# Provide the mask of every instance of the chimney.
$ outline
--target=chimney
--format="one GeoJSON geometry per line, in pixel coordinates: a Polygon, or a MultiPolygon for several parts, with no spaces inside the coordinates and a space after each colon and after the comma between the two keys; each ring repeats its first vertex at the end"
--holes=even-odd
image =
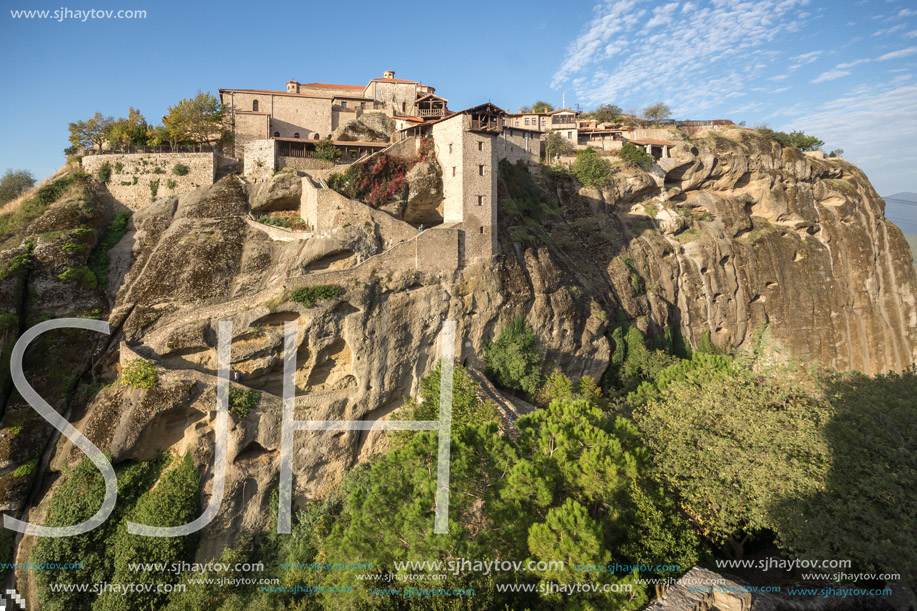
{"type": "Polygon", "coordinates": [[[388,79],[393,79],[396,73],[392,70],[386,70],[385,72],[384,70],[383,78],[388,79]]]}

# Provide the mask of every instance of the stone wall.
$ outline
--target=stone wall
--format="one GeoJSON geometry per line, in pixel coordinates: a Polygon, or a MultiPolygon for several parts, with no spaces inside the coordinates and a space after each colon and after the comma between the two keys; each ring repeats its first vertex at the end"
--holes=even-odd
{"type": "Polygon", "coordinates": [[[522,161],[526,163],[539,163],[541,154],[541,133],[531,130],[515,129],[511,127],[506,127],[503,132],[494,142],[495,153],[498,159],[505,159],[511,163],[522,161]]]}
{"type": "Polygon", "coordinates": [[[363,227],[370,231],[378,230],[383,243],[387,244],[390,240],[394,243],[408,240],[416,236],[418,232],[414,227],[384,212],[380,211],[360,202],[352,200],[331,189],[316,185],[309,176],[303,178],[300,215],[317,233],[330,231],[338,227],[363,227]]]}
{"type": "Polygon", "coordinates": [[[443,214],[445,223],[459,222],[463,224],[463,259],[468,262],[480,257],[490,258],[498,251],[496,225],[497,163],[497,137],[491,134],[469,131],[470,115],[458,115],[434,124],[432,131],[436,156],[442,168],[444,201],[443,214]]]}
{"type": "Polygon", "coordinates": [[[330,161],[314,158],[287,157],[278,155],[275,162],[278,169],[289,167],[301,171],[312,172],[316,170],[331,170],[337,167],[335,163],[330,161]]]}
{"type": "Polygon", "coordinates": [[[266,180],[273,176],[275,170],[277,141],[272,139],[265,139],[263,140],[254,140],[245,145],[244,154],[244,167],[243,172],[244,176],[250,180],[266,180]]]}
{"type": "Polygon", "coordinates": [[[106,186],[112,196],[131,210],[137,210],[157,199],[190,191],[199,187],[214,184],[216,165],[216,154],[212,152],[206,153],[155,153],[111,154],[84,156],[81,163],[85,172],[96,177],[100,167],[108,163],[112,171],[106,186]],[[174,172],[176,165],[188,167],[188,172],[182,176],[174,172]]]}

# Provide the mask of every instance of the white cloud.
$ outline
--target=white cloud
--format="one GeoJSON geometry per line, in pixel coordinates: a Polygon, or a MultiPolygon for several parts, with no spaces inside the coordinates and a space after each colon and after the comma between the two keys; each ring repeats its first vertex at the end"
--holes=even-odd
{"type": "Polygon", "coordinates": [[[863,59],[858,59],[851,62],[843,63],[837,65],[836,68],[842,70],[873,61],[869,58],[861,58],[863,59]]]}
{"type": "Polygon", "coordinates": [[[817,60],[820,55],[824,52],[819,50],[795,56],[791,58],[795,63],[788,68],[793,71],[803,66],[811,63],[817,60]]]}
{"type": "Polygon", "coordinates": [[[875,37],[884,36],[902,30],[907,26],[902,23],[897,25],[896,25],[889,28],[876,31],[872,36],[875,37]]]}
{"type": "MultiPolygon", "coordinates": [[[[661,100],[670,104],[677,115],[681,110],[694,112],[714,106],[736,92],[747,92],[752,84],[766,78],[767,63],[761,61],[771,49],[769,44],[802,22],[800,15],[809,0],[723,0],[661,3],[648,11],[641,8],[652,4],[626,0],[607,0],[596,5],[591,19],[585,24],[581,33],[567,48],[566,56],[553,76],[551,87],[559,88],[579,77],[587,77],[572,89],[583,104],[610,102],[644,104],[661,100]],[[610,44],[615,54],[610,58],[605,53],[610,44]],[[626,40],[626,46],[612,42],[626,40]]],[[[821,51],[813,51],[791,61],[808,63],[814,60],[821,51]]]]}
{"type": "Polygon", "coordinates": [[[898,14],[898,18],[904,17],[913,16],[917,15],[917,11],[910,9],[902,9],[898,14]]]}
{"type": "Polygon", "coordinates": [[[833,69],[823,73],[811,81],[809,81],[813,84],[815,84],[835,80],[842,77],[849,75],[851,72],[844,70],[833,69]]]}
{"type": "Polygon", "coordinates": [[[910,47],[888,53],[887,53],[877,58],[877,61],[884,61],[906,57],[913,55],[917,52],[917,47],[910,47]]]}
{"type": "Polygon", "coordinates": [[[917,37],[917,30],[913,30],[903,35],[907,38],[913,38],[917,37]]]}

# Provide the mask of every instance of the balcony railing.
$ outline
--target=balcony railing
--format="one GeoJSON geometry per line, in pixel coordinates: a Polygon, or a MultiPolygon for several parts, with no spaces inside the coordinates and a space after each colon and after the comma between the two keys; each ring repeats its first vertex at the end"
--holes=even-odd
{"type": "Polygon", "coordinates": [[[422,117],[440,117],[444,115],[445,109],[441,108],[435,108],[431,109],[419,109],[417,116],[422,117]]]}

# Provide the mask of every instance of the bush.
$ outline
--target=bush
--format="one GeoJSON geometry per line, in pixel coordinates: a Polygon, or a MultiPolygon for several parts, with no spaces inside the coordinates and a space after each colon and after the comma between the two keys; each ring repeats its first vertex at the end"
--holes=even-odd
{"type": "Polygon", "coordinates": [[[99,182],[104,184],[109,182],[111,175],[111,167],[107,161],[100,165],[97,171],[96,177],[99,182]]]}
{"type": "Polygon", "coordinates": [[[598,155],[590,146],[584,150],[578,151],[574,162],[571,169],[576,178],[584,185],[601,188],[607,185],[611,178],[613,171],[610,163],[598,155]]]}
{"type": "Polygon", "coordinates": [[[407,188],[405,177],[408,170],[413,166],[413,162],[409,162],[383,153],[369,162],[351,164],[342,174],[331,174],[327,180],[329,187],[349,198],[363,201],[376,209],[407,188]]]}
{"type": "Polygon", "coordinates": [[[38,462],[38,457],[35,457],[27,462],[20,465],[13,473],[13,477],[19,478],[27,476],[31,474],[34,470],[38,462]]]}
{"type": "Polygon", "coordinates": [[[332,299],[341,295],[344,293],[343,288],[337,285],[329,284],[324,285],[319,285],[296,288],[290,295],[290,301],[302,304],[305,308],[310,308],[314,306],[316,301],[320,299],[332,299]]]}
{"type": "Polygon", "coordinates": [[[180,163],[176,163],[172,168],[172,173],[177,176],[185,176],[190,172],[189,167],[185,165],[180,163]]]}
{"type": "Polygon", "coordinates": [[[326,140],[321,140],[315,143],[315,156],[316,158],[332,162],[338,159],[342,156],[342,152],[336,147],[335,147],[330,139],[324,139],[326,140]]]}
{"type": "Polygon", "coordinates": [[[121,381],[124,385],[136,388],[148,389],[153,387],[156,383],[158,379],[158,374],[153,363],[142,359],[138,359],[131,362],[122,369],[121,376],[121,381]]]}
{"type": "Polygon", "coordinates": [[[653,158],[642,148],[637,146],[630,142],[625,142],[618,156],[628,165],[641,167],[647,170],[651,168],[654,162],[653,158]]]}
{"type": "Polygon", "coordinates": [[[229,412],[238,419],[244,419],[249,413],[260,401],[261,393],[255,390],[229,387],[229,412]]]}
{"type": "Polygon", "coordinates": [[[806,135],[800,131],[794,131],[788,134],[784,132],[775,131],[768,128],[759,128],[758,132],[773,141],[778,143],[782,147],[794,147],[803,150],[812,150],[817,149],[825,143],[816,137],[806,135]]]}
{"type": "Polygon", "coordinates": [[[155,201],[157,197],[159,185],[160,181],[158,179],[150,181],[149,185],[151,196],[151,201],[155,201]]]}
{"type": "Polygon", "coordinates": [[[65,271],[57,276],[59,279],[67,281],[76,281],[86,288],[92,289],[98,287],[98,280],[94,273],[87,267],[82,267],[72,268],[68,267],[65,271]]]}
{"type": "Polygon", "coordinates": [[[0,181],[0,204],[3,204],[18,197],[33,187],[36,181],[31,172],[27,170],[17,170],[7,169],[0,181]]]}
{"type": "Polygon", "coordinates": [[[499,386],[533,395],[538,391],[542,375],[541,371],[542,359],[535,347],[535,336],[532,326],[521,316],[515,316],[502,330],[496,340],[487,343],[484,348],[487,373],[499,386]]]}

